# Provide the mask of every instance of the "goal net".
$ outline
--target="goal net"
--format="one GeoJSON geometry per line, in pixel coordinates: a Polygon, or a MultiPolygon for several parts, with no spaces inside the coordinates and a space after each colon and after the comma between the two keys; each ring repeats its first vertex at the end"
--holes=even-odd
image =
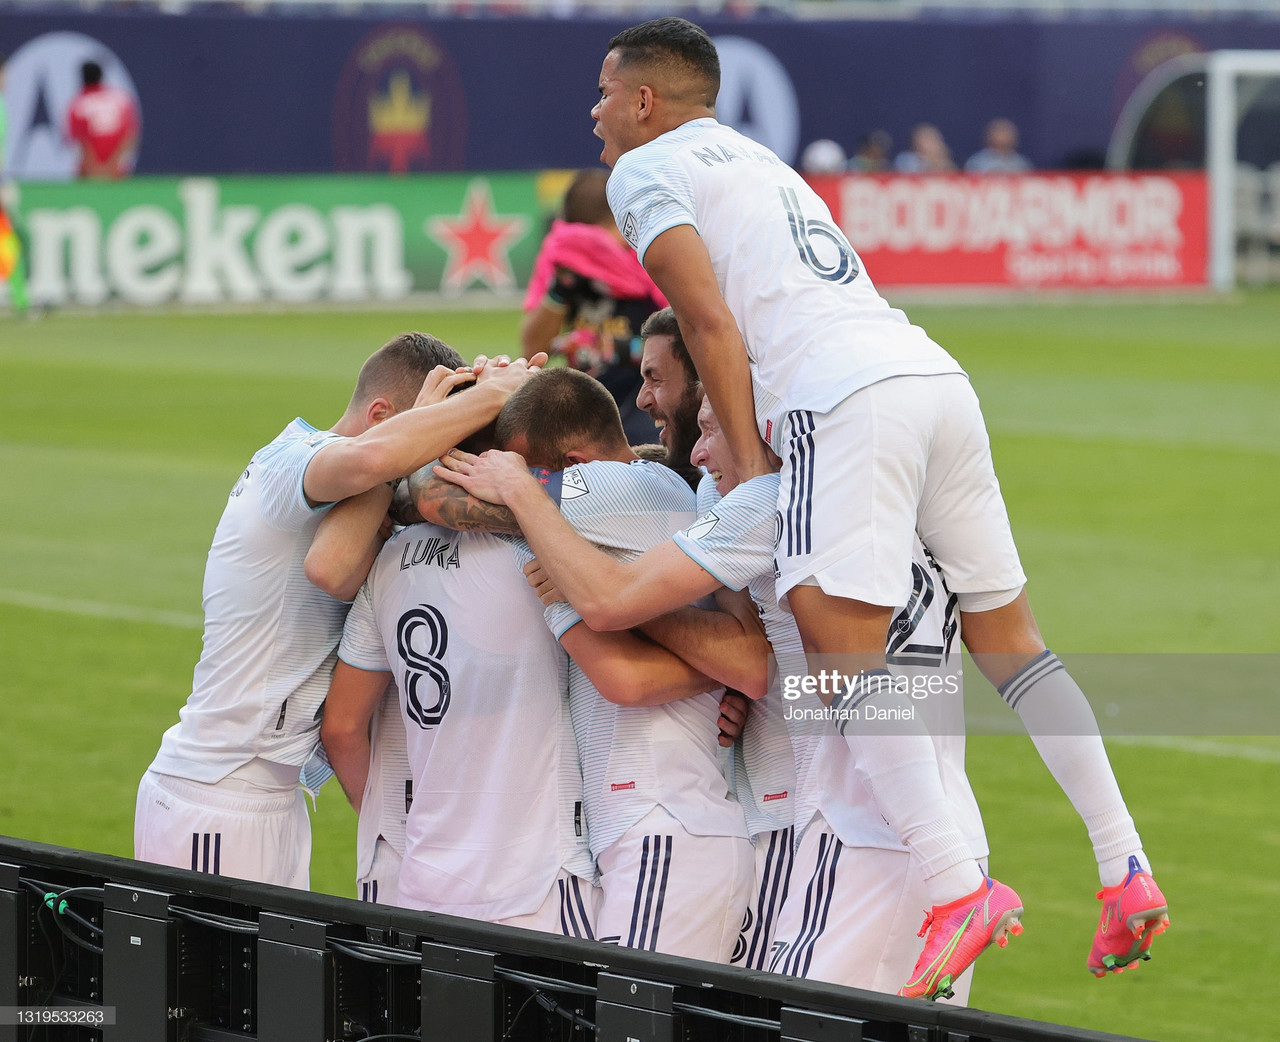
{"type": "Polygon", "coordinates": [[[1238,284],[1280,283],[1280,51],[1226,50],[1178,56],[1153,70],[1131,96],[1117,122],[1108,153],[1108,164],[1112,169],[1204,167],[1209,181],[1209,280],[1216,289],[1228,289],[1238,284]]]}

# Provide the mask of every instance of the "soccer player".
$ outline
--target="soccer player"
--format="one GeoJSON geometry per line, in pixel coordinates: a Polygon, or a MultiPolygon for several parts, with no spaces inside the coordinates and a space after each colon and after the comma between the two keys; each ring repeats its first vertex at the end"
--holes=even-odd
{"type": "Polygon", "coordinates": [[[190,696],[139,785],[135,822],[135,856],[140,860],[302,888],[309,886],[310,826],[299,781],[318,744],[320,707],[326,693],[347,606],[308,583],[303,562],[316,528],[331,504],[410,472],[491,420],[529,370],[523,359],[506,367],[483,365],[474,390],[455,399],[414,408],[426,379],[437,365],[453,370],[463,359],[441,341],[418,332],[395,337],[365,362],[345,412],[329,431],[318,430],[299,417],[255,454],[231,490],[210,551],[204,579],[205,637],[190,696]]]}
{"type": "Polygon", "coordinates": [[[642,352],[640,362],[642,381],[636,399],[637,407],[647,412],[658,430],[659,441],[666,451],[665,464],[685,477],[696,490],[703,475],[690,462],[691,451],[698,436],[697,414],[702,397],[702,389],[671,307],[665,307],[650,315],[641,328],[642,352]]]}
{"type": "MultiPolygon", "coordinates": [[[[394,681],[388,684],[368,726],[370,749],[368,776],[359,805],[352,805],[357,812],[356,860],[356,893],[359,900],[390,905],[399,905],[399,873],[405,856],[407,821],[414,794],[412,767],[408,755],[406,731],[400,711],[400,695],[394,681]]],[[[326,716],[331,708],[326,698],[326,716]]]]}
{"type": "MultiPolygon", "coordinates": [[[[886,636],[896,608],[909,594],[915,533],[930,547],[960,606],[966,645],[986,676],[1019,712],[1046,763],[1088,826],[1104,889],[1102,918],[1087,965],[1100,976],[1140,958],[1169,919],[1081,690],[1045,645],[1032,614],[976,397],[959,363],[879,296],[856,254],[818,196],[777,155],[714,120],[719,60],[707,33],[681,18],[660,18],[629,29],[612,38],[599,75],[600,98],[591,113],[611,172],[608,193],[616,221],[672,307],[743,478],[768,473],[766,443],[783,459],[777,588],[789,603],[810,655],[834,656],[862,678],[840,703],[850,711],[887,687],[886,636]]],[[[901,994],[929,998],[941,991],[987,946],[1020,929],[1021,901],[1012,889],[986,877],[967,847],[936,779],[927,735],[874,736],[846,733],[886,817],[923,865],[932,909],[925,950],[901,994]]]]}
{"type": "MultiPolygon", "coordinates": [[[[695,671],[687,683],[656,683],[657,669],[641,657],[657,654],[689,667],[656,645],[624,633],[636,644],[621,654],[600,653],[598,638],[565,603],[550,608],[546,621],[571,657],[570,703],[583,771],[587,827],[603,890],[597,930],[599,940],[710,961],[727,962],[733,952],[750,894],[754,862],[741,807],[729,792],[727,755],[719,752],[720,687],[695,671]]],[[[546,471],[537,487],[548,507],[588,540],[625,559],[636,556],[693,521],[695,497],[683,479],[661,464],[641,460],[628,445],[613,401],[597,381],[570,369],[552,369],[532,380],[505,405],[497,423],[497,441],[546,471]]],[[[413,492],[424,515],[430,510],[417,487],[413,492]]],[[[438,482],[457,494],[462,489],[438,482]]]]}
{"type": "MultiPolygon", "coordinates": [[[[691,604],[648,620],[639,627],[649,637],[686,658],[729,688],[751,693],[741,736],[733,745],[733,786],[756,854],[752,897],[730,963],[757,969],[766,969],[773,931],[791,873],[795,767],[780,701],[761,698],[766,691],[764,661],[770,647],[750,594],[722,589],[715,591],[716,609],[712,612],[691,604]]],[[[686,476],[698,491],[698,515],[706,512],[705,496],[715,496],[715,485],[691,456],[699,437],[699,410],[703,392],[671,308],[667,307],[649,316],[642,327],[641,388],[636,400],[658,426],[666,464],[686,476]]]]}
{"type": "Polygon", "coordinates": [[[347,618],[322,725],[322,737],[333,768],[364,822],[367,787],[377,766],[370,757],[388,752],[371,745],[370,727],[392,677],[399,689],[398,709],[413,779],[397,899],[402,906],[574,936],[594,938],[594,867],[583,828],[581,776],[567,702],[567,667],[563,653],[545,626],[540,604],[520,579],[511,543],[496,535],[451,530],[424,523],[402,529],[384,545],[347,618]]]}
{"type": "MultiPolygon", "coordinates": [[[[528,570],[546,600],[564,593],[591,626],[629,626],[726,585],[750,590],[777,661],[771,688],[757,706],[783,717],[782,736],[788,743],[796,845],[789,883],[777,837],[762,830],[757,837],[758,917],[742,935],[743,961],[759,969],[760,944],[773,955],[763,963],[775,971],[879,991],[895,991],[921,951],[915,927],[924,889],[921,871],[886,822],[828,716],[791,689],[806,676],[804,651],[793,619],[778,606],[773,580],[776,473],[740,484],[714,415],[704,399],[692,461],[709,470],[699,490],[700,517],[690,528],[631,562],[621,562],[593,549],[557,517],[517,456],[490,454],[474,460],[451,455],[444,463],[472,493],[508,505],[530,536],[539,563],[528,570]],[[779,910],[773,900],[780,889],[785,897],[779,910]]],[[[898,613],[889,643],[897,677],[936,676],[938,697],[918,704],[934,723],[933,739],[940,776],[975,859],[988,854],[980,816],[964,772],[963,716],[958,655],[950,654],[956,633],[954,598],[948,595],[922,545],[917,542],[912,595],[898,613]]],[[[763,742],[746,763],[751,784],[740,796],[750,822],[754,810],[769,814],[771,788],[755,781],[781,775],[763,742]]],[[[751,719],[743,736],[744,751],[753,726],[773,721],[770,712],[751,719]]],[[[952,985],[961,1002],[968,995],[969,973],[952,985]]],[[[698,666],[715,674],[705,650],[698,666]]]]}

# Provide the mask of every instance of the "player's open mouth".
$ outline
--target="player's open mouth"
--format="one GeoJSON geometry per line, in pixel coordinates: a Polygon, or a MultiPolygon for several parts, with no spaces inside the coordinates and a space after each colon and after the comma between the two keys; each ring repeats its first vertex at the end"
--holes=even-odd
{"type": "Polygon", "coordinates": [[[667,445],[667,425],[665,420],[652,416],[651,419],[658,431],[659,440],[663,445],[667,445]]]}

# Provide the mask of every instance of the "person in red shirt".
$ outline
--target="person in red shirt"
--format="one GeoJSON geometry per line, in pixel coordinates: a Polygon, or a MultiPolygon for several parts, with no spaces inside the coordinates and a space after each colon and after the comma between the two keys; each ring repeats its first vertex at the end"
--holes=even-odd
{"type": "Polygon", "coordinates": [[[68,140],[80,147],[79,177],[117,179],[131,173],[138,134],[139,123],[136,103],[131,92],[102,84],[102,67],[95,61],[86,61],[81,67],[83,88],[72,102],[68,111],[66,132],[68,140]]]}

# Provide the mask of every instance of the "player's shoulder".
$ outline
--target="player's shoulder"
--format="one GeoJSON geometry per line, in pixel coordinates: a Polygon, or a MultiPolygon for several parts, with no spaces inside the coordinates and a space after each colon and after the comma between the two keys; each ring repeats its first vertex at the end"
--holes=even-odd
{"type": "Polygon", "coordinates": [[[318,430],[306,421],[299,417],[290,422],[274,439],[255,453],[254,462],[261,464],[293,452],[315,450],[329,442],[338,440],[341,436],[330,431],[318,430]]]}
{"type": "Polygon", "coordinates": [[[700,480],[696,492],[697,509],[700,514],[712,509],[722,498],[717,486],[717,481],[711,473],[705,473],[700,480]]]}
{"type": "Polygon", "coordinates": [[[615,163],[609,182],[616,177],[624,181],[645,171],[665,165],[691,145],[716,139],[724,132],[736,137],[736,132],[711,118],[704,118],[687,122],[621,155],[615,163]]]}
{"type": "Polygon", "coordinates": [[[734,520],[739,527],[752,527],[766,518],[772,519],[776,513],[780,486],[780,476],[774,472],[752,478],[737,485],[716,503],[707,508],[721,517],[734,520]]]}
{"type": "Polygon", "coordinates": [[[640,499],[659,502],[663,507],[692,510],[696,501],[695,495],[683,478],[670,468],[660,463],[644,460],[626,462],[605,460],[585,462],[566,469],[563,473],[561,492],[561,503],[592,496],[613,499],[640,499]]]}
{"type": "Polygon", "coordinates": [[[777,499],[780,485],[777,474],[768,474],[740,483],[721,498],[710,475],[703,479],[698,491],[698,519],[685,533],[689,539],[702,540],[718,529],[734,533],[733,538],[739,538],[742,533],[755,530],[763,524],[772,524],[777,512],[777,499]],[[727,523],[727,529],[722,528],[721,521],[727,523]]]}

